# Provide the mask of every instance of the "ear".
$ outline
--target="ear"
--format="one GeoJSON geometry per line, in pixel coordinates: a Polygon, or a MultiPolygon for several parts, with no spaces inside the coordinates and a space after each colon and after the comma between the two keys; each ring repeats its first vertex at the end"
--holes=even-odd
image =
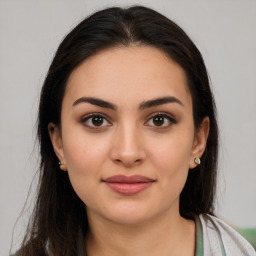
{"type": "Polygon", "coordinates": [[[198,128],[195,134],[192,150],[191,155],[189,167],[191,169],[196,167],[197,165],[194,160],[198,157],[200,158],[203,154],[205,150],[210,127],[210,122],[209,117],[205,117],[202,122],[200,126],[198,128]]]}
{"type": "Polygon", "coordinates": [[[59,160],[62,164],[61,168],[63,171],[62,167],[64,168],[65,162],[64,152],[63,147],[61,135],[61,133],[59,129],[60,128],[55,125],[56,124],[50,123],[48,125],[48,130],[51,141],[54,149],[55,153],[59,160]]]}

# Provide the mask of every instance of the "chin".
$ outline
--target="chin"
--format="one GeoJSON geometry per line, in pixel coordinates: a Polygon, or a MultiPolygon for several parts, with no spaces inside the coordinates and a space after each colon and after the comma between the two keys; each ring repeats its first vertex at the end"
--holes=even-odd
{"type": "Polygon", "coordinates": [[[126,204],[126,207],[123,207],[111,208],[110,211],[104,213],[105,217],[106,218],[110,221],[117,224],[132,226],[137,226],[143,224],[148,221],[150,221],[153,217],[154,219],[154,213],[152,212],[152,208],[148,209],[136,206],[132,206],[128,207],[126,204]]]}
{"type": "Polygon", "coordinates": [[[130,226],[137,226],[142,225],[149,221],[150,221],[151,218],[149,216],[141,215],[136,214],[132,216],[127,214],[123,214],[125,215],[117,216],[111,216],[109,219],[110,221],[119,225],[130,226]]]}

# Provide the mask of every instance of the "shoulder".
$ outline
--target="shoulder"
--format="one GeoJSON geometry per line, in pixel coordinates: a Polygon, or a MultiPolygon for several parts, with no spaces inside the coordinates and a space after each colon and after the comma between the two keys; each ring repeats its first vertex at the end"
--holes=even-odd
{"type": "Polygon", "coordinates": [[[220,219],[211,215],[207,214],[200,214],[199,217],[202,228],[204,248],[205,255],[220,255],[216,253],[222,254],[229,256],[256,256],[256,253],[252,246],[236,231],[226,223],[220,219]]]}

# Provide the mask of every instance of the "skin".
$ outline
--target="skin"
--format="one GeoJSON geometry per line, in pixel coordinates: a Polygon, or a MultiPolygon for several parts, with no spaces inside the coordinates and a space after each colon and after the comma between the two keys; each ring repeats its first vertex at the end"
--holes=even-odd
{"type": "Polygon", "coordinates": [[[49,124],[49,132],[56,155],[63,164],[62,169],[67,170],[73,187],[77,194],[86,205],[89,224],[90,228],[86,239],[87,255],[94,255],[194,255],[195,245],[195,226],[194,222],[181,217],[179,213],[179,196],[185,184],[189,170],[195,167],[194,158],[202,155],[205,149],[209,128],[209,120],[207,116],[197,131],[194,130],[192,101],[183,69],[163,53],[157,49],[150,47],[129,46],[112,48],[100,52],[84,61],[71,75],[68,81],[62,105],[61,120],[61,131],[53,123],[49,124]],[[109,188],[102,180],[114,175],[141,175],[153,179],[154,183],[147,189],[134,195],[122,195],[109,188]],[[84,102],[73,103],[82,97],[96,97],[117,105],[117,110],[108,109],[84,102]],[[139,110],[138,107],[142,102],[167,96],[175,97],[181,103],[171,102],[139,110]],[[99,113],[104,116],[99,125],[93,118],[86,119],[85,116],[92,113],[99,113]],[[154,116],[160,112],[171,116],[171,121],[162,114],[160,124],[154,116]]]}

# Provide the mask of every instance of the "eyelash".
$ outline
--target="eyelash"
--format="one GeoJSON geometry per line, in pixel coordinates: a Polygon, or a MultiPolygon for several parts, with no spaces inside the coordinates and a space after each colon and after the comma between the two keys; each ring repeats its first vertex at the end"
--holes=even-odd
{"type": "MultiPolygon", "coordinates": [[[[164,126],[153,126],[153,127],[162,129],[170,127],[173,124],[177,124],[177,120],[170,115],[165,113],[159,112],[158,112],[154,114],[148,119],[147,123],[152,119],[158,116],[160,116],[169,121],[169,124],[164,126]]],[[[79,121],[82,123],[87,127],[91,129],[101,129],[107,126],[97,126],[90,125],[84,124],[89,120],[94,117],[98,117],[103,118],[106,120],[109,120],[105,116],[99,113],[93,113],[85,116],[79,121]]],[[[110,125],[106,125],[108,126],[110,125]]],[[[148,124],[147,126],[149,126],[148,124]]]]}

